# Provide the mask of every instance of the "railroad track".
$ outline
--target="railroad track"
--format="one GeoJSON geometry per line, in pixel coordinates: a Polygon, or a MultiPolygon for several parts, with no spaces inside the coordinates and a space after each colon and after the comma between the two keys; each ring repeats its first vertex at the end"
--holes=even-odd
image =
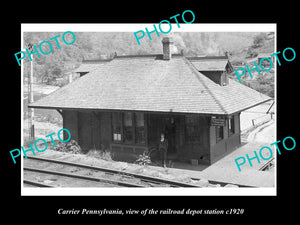
{"type": "Polygon", "coordinates": [[[258,170],[260,171],[266,171],[273,167],[275,163],[274,157],[273,157],[258,170]]]}
{"type": "MultiPolygon", "coordinates": [[[[144,186],[136,184],[125,182],[108,179],[92,177],[90,176],[86,176],[69,173],[64,172],[60,172],[51,170],[40,169],[27,167],[22,168],[26,171],[30,171],[33,172],[46,174],[51,175],[57,175],[57,176],[73,178],[81,180],[91,181],[103,183],[110,184],[117,186],[126,187],[144,187],[144,186]]],[[[37,186],[42,187],[47,187],[47,185],[43,186],[39,186],[41,183],[36,182],[36,184],[33,183],[35,182],[29,181],[28,184],[37,186]]],[[[52,187],[50,186],[48,185],[48,187],[52,187]]]]}
{"type": "MultiPolygon", "coordinates": [[[[208,183],[214,185],[220,185],[220,187],[225,187],[227,185],[234,185],[239,187],[248,188],[253,188],[256,186],[245,185],[232,183],[219,181],[208,180],[208,183]]],[[[201,179],[192,177],[191,179],[197,181],[198,181],[201,179]]]]}
{"type": "Polygon", "coordinates": [[[23,183],[26,184],[30,185],[28,186],[39,187],[48,187],[53,188],[54,186],[44,184],[39,182],[31,181],[23,179],[23,183]]]}
{"type": "MultiPolygon", "coordinates": [[[[115,176],[115,179],[82,175],[53,170],[37,168],[35,167],[23,167],[24,171],[41,174],[52,175],[63,177],[66,177],[74,179],[78,179],[83,181],[96,182],[100,183],[107,184],[117,187],[194,187],[199,188],[200,186],[195,185],[181,182],[144,175],[138,174],[117,170],[100,167],[92,166],[84,164],[70,162],[40,157],[32,157],[28,156],[26,160],[35,160],[41,162],[49,162],[47,163],[62,165],[79,169],[86,169],[86,170],[102,172],[107,175],[120,176],[117,181],[115,176]],[[135,179],[135,182],[120,181],[120,178],[125,179],[123,178],[135,179]],[[139,183],[136,183],[136,179],[140,181],[139,183]]],[[[42,186],[45,184],[34,182],[35,181],[24,180],[24,182],[32,186],[43,187],[54,187],[49,185],[42,186]]]]}

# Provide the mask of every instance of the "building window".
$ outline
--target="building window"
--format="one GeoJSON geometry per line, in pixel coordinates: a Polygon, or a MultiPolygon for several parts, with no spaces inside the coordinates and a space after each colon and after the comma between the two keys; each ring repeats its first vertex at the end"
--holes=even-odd
{"type": "Polygon", "coordinates": [[[221,141],[224,137],[224,133],[223,126],[216,126],[216,142],[217,142],[221,141]]]}
{"type": "Polygon", "coordinates": [[[114,112],[113,114],[112,112],[112,121],[113,137],[113,141],[122,141],[122,114],[118,112],[114,112]]]}
{"type": "Polygon", "coordinates": [[[199,120],[199,116],[195,115],[187,115],[185,118],[186,130],[185,134],[185,138],[187,143],[192,143],[199,142],[200,140],[200,129],[199,125],[200,121],[199,120]]]}
{"type": "Polygon", "coordinates": [[[145,121],[145,117],[143,113],[133,113],[129,112],[121,113],[114,112],[113,114],[112,112],[112,127],[113,133],[112,137],[114,142],[118,142],[122,143],[131,144],[135,143],[138,144],[146,144],[146,136],[145,121]]]}
{"type": "Polygon", "coordinates": [[[145,125],[144,114],[142,113],[135,113],[136,125],[135,129],[136,129],[135,135],[136,135],[135,139],[137,144],[144,144],[146,143],[145,130],[145,125]]]}
{"type": "Polygon", "coordinates": [[[127,143],[132,143],[133,141],[133,114],[131,112],[128,112],[124,113],[124,142],[127,143]]]}
{"type": "Polygon", "coordinates": [[[228,127],[229,135],[231,135],[235,133],[234,124],[234,116],[231,116],[228,121],[228,127]]]}

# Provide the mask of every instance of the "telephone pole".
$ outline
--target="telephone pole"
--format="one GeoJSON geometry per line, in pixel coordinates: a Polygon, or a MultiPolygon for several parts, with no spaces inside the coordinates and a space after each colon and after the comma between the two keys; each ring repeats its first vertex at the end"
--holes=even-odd
{"type": "MultiPolygon", "coordinates": [[[[28,81],[28,104],[33,103],[34,99],[33,92],[33,63],[34,57],[32,57],[32,61],[30,63],[30,73],[28,81]]],[[[29,117],[28,122],[29,120],[30,138],[33,139],[34,139],[35,136],[34,131],[34,109],[32,108],[28,108],[29,113],[29,117]]],[[[27,45],[28,47],[28,49],[31,53],[33,50],[33,46],[29,43],[27,45]]]]}

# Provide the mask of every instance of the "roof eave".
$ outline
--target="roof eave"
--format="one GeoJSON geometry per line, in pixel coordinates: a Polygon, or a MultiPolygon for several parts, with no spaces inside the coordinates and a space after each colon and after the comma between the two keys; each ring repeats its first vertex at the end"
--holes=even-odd
{"type": "Polygon", "coordinates": [[[269,101],[274,100],[273,98],[269,98],[269,99],[264,100],[258,103],[244,108],[233,112],[228,114],[228,116],[233,115],[231,114],[239,113],[243,111],[247,110],[254,107],[269,101]]]}
{"type": "Polygon", "coordinates": [[[196,114],[204,116],[229,116],[236,113],[238,112],[230,113],[231,114],[223,113],[209,113],[193,112],[165,111],[144,110],[139,110],[119,109],[111,109],[91,108],[83,108],[65,107],[45,106],[41,106],[35,105],[37,106],[28,105],[28,108],[47,109],[60,110],[64,110],[83,111],[94,111],[113,112],[121,112],[119,111],[136,112],[152,113],[161,114],[174,114],[172,115],[179,114],[196,114]]]}

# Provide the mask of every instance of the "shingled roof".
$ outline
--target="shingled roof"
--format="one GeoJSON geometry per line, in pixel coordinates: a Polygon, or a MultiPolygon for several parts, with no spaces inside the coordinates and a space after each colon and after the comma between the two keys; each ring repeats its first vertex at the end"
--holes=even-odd
{"type": "Polygon", "coordinates": [[[83,61],[83,63],[77,68],[72,72],[90,72],[98,68],[102,64],[110,61],[112,59],[107,59],[109,60],[87,60],[83,61]]]}
{"type": "Polygon", "coordinates": [[[232,69],[232,65],[231,64],[226,56],[207,56],[203,57],[187,57],[197,69],[199,71],[226,71],[226,67],[232,69]]]}
{"type": "Polygon", "coordinates": [[[38,108],[68,109],[123,110],[138,111],[191,113],[221,115],[227,115],[244,110],[271,99],[271,98],[239,83],[230,78],[227,86],[220,86],[205,76],[185,57],[181,55],[173,55],[171,60],[163,60],[161,55],[149,55],[147,56],[117,56],[113,60],[103,63],[95,65],[91,71],[80,78],[45,97],[29,105],[29,107],[38,108]]]}

